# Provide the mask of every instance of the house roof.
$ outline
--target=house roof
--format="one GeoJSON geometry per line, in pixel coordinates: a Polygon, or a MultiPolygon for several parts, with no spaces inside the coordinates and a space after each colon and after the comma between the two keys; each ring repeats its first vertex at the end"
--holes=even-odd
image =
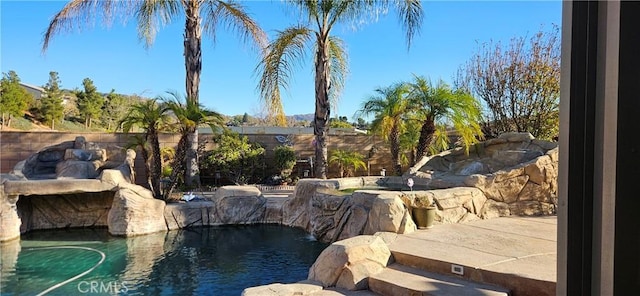
{"type": "Polygon", "coordinates": [[[45,90],[41,87],[36,86],[29,84],[21,82],[20,81],[20,85],[24,86],[23,87],[32,89],[37,91],[44,92],[45,90]]]}

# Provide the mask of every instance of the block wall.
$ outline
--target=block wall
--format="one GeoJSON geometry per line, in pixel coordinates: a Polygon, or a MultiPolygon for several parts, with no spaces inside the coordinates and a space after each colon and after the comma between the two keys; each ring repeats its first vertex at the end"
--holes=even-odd
{"type": "MultiPolygon", "coordinates": [[[[98,145],[113,144],[125,147],[130,142],[130,138],[137,134],[111,133],[52,132],[29,131],[25,132],[17,131],[1,131],[0,136],[0,173],[9,173],[18,162],[24,160],[34,153],[46,147],[66,141],[72,141],[78,136],[83,136],[87,141],[97,143],[98,145]]],[[[388,146],[378,137],[366,135],[329,135],[328,140],[328,150],[330,155],[332,150],[339,149],[357,151],[366,156],[373,145],[379,147],[378,151],[370,161],[370,175],[379,175],[382,168],[386,168],[388,173],[392,168],[392,164],[388,146]]],[[[273,167],[273,149],[278,145],[289,144],[294,148],[297,157],[300,161],[293,172],[302,175],[304,170],[308,168],[308,164],[302,161],[311,157],[315,158],[313,144],[314,136],[309,134],[292,134],[288,135],[264,134],[246,134],[250,141],[260,143],[266,150],[265,160],[268,168],[273,167]]],[[[179,134],[160,134],[159,138],[161,147],[175,147],[179,139],[179,134]]],[[[143,163],[140,153],[137,154],[136,165],[138,183],[143,184],[146,177],[143,170],[143,163]]],[[[205,143],[205,149],[212,149],[215,145],[212,134],[200,134],[199,138],[201,143],[205,143]]],[[[339,177],[337,166],[329,166],[329,177],[339,177]]],[[[355,174],[359,176],[368,174],[367,170],[358,169],[355,174]]],[[[271,171],[265,171],[265,175],[271,174],[271,171]]]]}

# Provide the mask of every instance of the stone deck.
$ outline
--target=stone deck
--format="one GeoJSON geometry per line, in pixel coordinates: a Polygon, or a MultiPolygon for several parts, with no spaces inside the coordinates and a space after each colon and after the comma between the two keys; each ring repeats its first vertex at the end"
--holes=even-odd
{"type": "MultiPolygon", "coordinates": [[[[489,284],[505,288],[515,296],[532,295],[555,295],[556,279],[557,218],[553,216],[537,217],[516,217],[512,216],[459,224],[438,225],[428,230],[419,230],[410,234],[398,235],[397,239],[389,246],[397,264],[425,271],[433,272],[475,282],[489,284]],[[454,267],[460,274],[452,273],[454,267]]],[[[409,279],[412,272],[399,276],[397,281],[402,282],[405,278],[409,279]]],[[[425,290],[423,295],[441,295],[438,293],[432,294],[425,290]]]]}

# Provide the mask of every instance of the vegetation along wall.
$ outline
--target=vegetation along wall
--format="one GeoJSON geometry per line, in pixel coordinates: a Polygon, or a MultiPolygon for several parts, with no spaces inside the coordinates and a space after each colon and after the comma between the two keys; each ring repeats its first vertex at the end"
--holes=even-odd
{"type": "MultiPolygon", "coordinates": [[[[2,131],[0,135],[0,173],[9,173],[17,163],[43,148],[66,141],[72,141],[78,136],[83,136],[88,141],[103,145],[113,144],[124,147],[130,142],[135,133],[126,134],[122,133],[55,132],[42,131],[2,131]]],[[[328,136],[328,148],[330,155],[333,150],[339,149],[359,152],[363,155],[365,163],[373,146],[377,147],[369,160],[370,170],[358,169],[354,174],[358,176],[367,175],[379,175],[382,168],[386,168],[388,173],[392,167],[390,153],[388,147],[379,137],[362,134],[338,134],[328,136]]],[[[258,142],[266,151],[265,156],[266,168],[263,173],[265,177],[275,173],[270,170],[273,166],[273,149],[280,145],[289,145],[293,147],[299,162],[294,168],[293,173],[303,177],[304,171],[310,169],[308,163],[303,162],[314,156],[313,142],[314,136],[310,134],[297,133],[293,134],[278,134],[254,133],[252,134],[245,134],[251,142],[258,142]]],[[[161,147],[175,147],[179,139],[179,134],[160,134],[161,147]]],[[[142,185],[146,177],[143,170],[143,162],[139,152],[136,159],[137,182],[142,185]]],[[[215,147],[212,134],[201,133],[200,141],[206,151],[215,147]]],[[[339,177],[339,172],[337,166],[333,165],[329,167],[329,177],[339,177]]],[[[206,178],[212,176],[202,176],[206,178]]]]}

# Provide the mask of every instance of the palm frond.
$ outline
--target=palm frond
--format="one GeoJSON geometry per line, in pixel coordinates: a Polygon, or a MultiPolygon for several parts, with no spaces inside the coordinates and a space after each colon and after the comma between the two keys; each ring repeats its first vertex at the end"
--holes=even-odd
{"type": "Polygon", "coordinates": [[[361,108],[357,113],[361,116],[375,115],[371,125],[373,130],[382,135],[386,141],[391,131],[394,128],[401,130],[404,123],[404,116],[409,110],[410,105],[407,96],[409,89],[407,85],[403,83],[398,83],[388,87],[376,89],[376,94],[370,97],[364,101],[361,108]]]}
{"type": "Polygon", "coordinates": [[[336,37],[330,35],[328,42],[328,54],[330,61],[330,76],[331,86],[329,95],[332,106],[337,106],[341,92],[344,88],[346,78],[348,74],[348,55],[343,41],[336,37]]]}
{"type": "Polygon", "coordinates": [[[412,40],[416,35],[420,33],[421,28],[424,16],[424,14],[420,0],[396,0],[395,4],[399,18],[406,35],[407,48],[410,48],[412,40]]]}
{"type": "Polygon", "coordinates": [[[313,21],[320,27],[320,14],[319,1],[315,0],[290,0],[286,2],[290,2],[295,8],[297,8],[299,13],[309,21],[313,21]]]}
{"type": "Polygon", "coordinates": [[[51,41],[55,35],[64,32],[71,32],[75,30],[81,31],[82,26],[94,26],[96,20],[101,19],[104,24],[109,26],[115,18],[121,18],[124,22],[130,14],[135,8],[135,1],[101,0],[72,0],[63,7],[51,20],[48,27],[43,36],[43,40],[42,53],[46,52],[51,41]]]}
{"type": "Polygon", "coordinates": [[[186,99],[183,100],[181,96],[176,92],[172,91],[167,91],[168,96],[161,97],[162,99],[170,110],[174,113],[180,127],[180,132],[184,134],[189,133],[201,125],[209,125],[214,132],[220,127],[224,125],[224,120],[221,114],[205,108],[200,104],[194,100],[186,99]]]}
{"type": "Polygon", "coordinates": [[[414,81],[409,84],[411,89],[409,96],[412,105],[417,106],[414,110],[425,122],[430,120],[435,122],[439,125],[444,125],[453,126],[460,136],[463,146],[468,150],[470,146],[477,141],[477,137],[482,137],[481,127],[479,123],[482,121],[481,114],[481,107],[479,101],[467,92],[461,89],[453,90],[445,83],[441,80],[435,86],[427,79],[421,76],[414,75],[414,81]]]}
{"type": "MultiPolygon", "coordinates": [[[[159,29],[173,20],[180,11],[180,2],[171,0],[145,0],[143,1],[136,1],[140,4],[135,14],[137,19],[138,38],[145,41],[145,48],[149,48],[152,44],[159,29]]],[[[131,2],[129,1],[121,1],[124,2],[131,2]]]]}
{"type": "Polygon", "coordinates": [[[215,43],[216,30],[218,25],[221,24],[227,29],[234,31],[238,33],[243,43],[255,46],[262,52],[267,48],[268,43],[268,39],[266,34],[247,12],[246,7],[235,1],[209,0],[205,2],[206,17],[204,19],[204,30],[212,39],[215,43]]]}
{"type": "Polygon", "coordinates": [[[120,123],[122,126],[125,133],[130,132],[135,125],[147,131],[150,129],[156,129],[163,122],[168,120],[167,107],[166,105],[158,103],[157,99],[141,101],[132,105],[127,115],[120,123]]]}
{"type": "Polygon", "coordinates": [[[450,143],[446,125],[436,125],[436,129],[434,133],[432,142],[430,146],[429,145],[429,150],[430,154],[434,155],[442,151],[449,149],[450,143]]]}
{"type": "Polygon", "coordinates": [[[258,86],[261,100],[266,104],[269,113],[275,115],[283,114],[282,104],[280,96],[280,88],[287,89],[294,69],[301,63],[306,54],[306,47],[310,42],[313,32],[304,26],[289,27],[283,31],[279,31],[276,39],[269,44],[266,55],[256,68],[256,72],[260,73],[260,80],[258,86]]]}

